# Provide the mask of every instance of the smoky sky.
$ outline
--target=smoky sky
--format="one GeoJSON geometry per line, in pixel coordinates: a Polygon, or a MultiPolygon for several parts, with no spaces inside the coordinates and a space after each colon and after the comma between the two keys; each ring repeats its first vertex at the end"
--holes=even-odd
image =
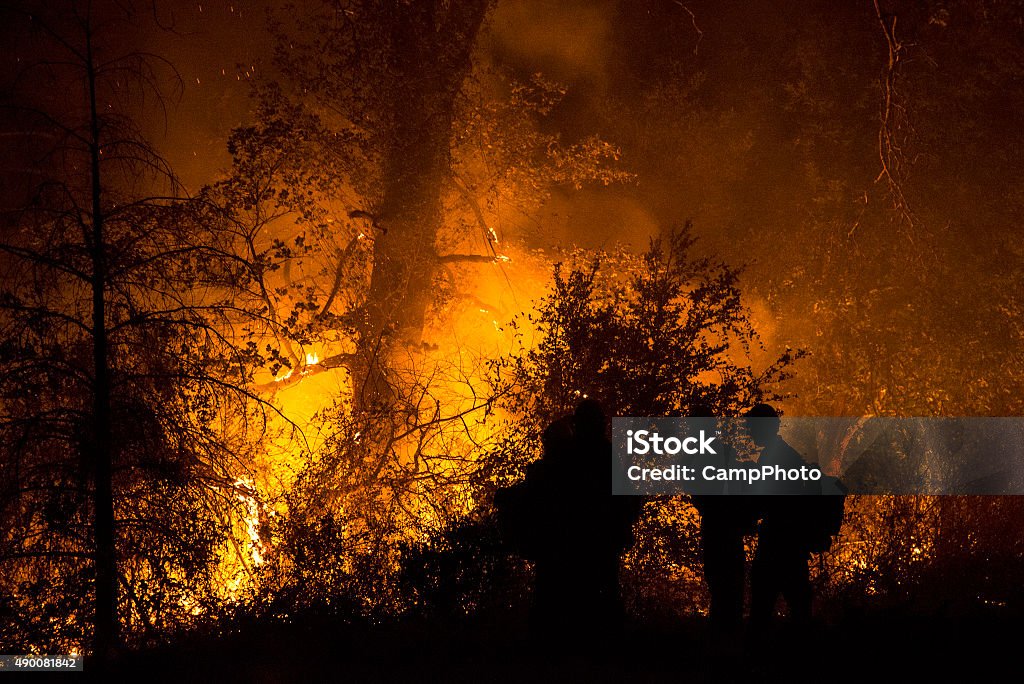
{"type": "MultiPolygon", "coordinates": [[[[567,145],[595,136],[621,148],[621,165],[635,175],[632,182],[607,186],[555,187],[530,229],[508,228],[530,248],[627,246],[642,251],[650,238],[671,225],[691,220],[702,251],[744,268],[742,290],[757,312],[757,327],[778,342],[818,350],[822,377],[869,375],[874,383],[898,385],[873,367],[897,358],[902,367],[946,372],[946,391],[966,404],[993,393],[970,383],[982,373],[1008,397],[1019,396],[1016,376],[998,373],[1022,337],[1015,319],[1024,270],[1019,227],[1024,217],[1024,21],[1019,5],[965,0],[888,1],[675,0],[498,0],[477,42],[474,58],[502,75],[524,80],[539,73],[566,86],[565,98],[537,124],[567,145]]],[[[291,7],[281,0],[177,2],[138,2],[136,19],[123,25],[122,48],[145,48],[166,58],[181,76],[181,98],[142,117],[149,137],[193,192],[230,165],[226,142],[232,128],[253,121],[251,86],[275,78],[268,17],[321,7],[322,0],[302,0],[291,7]]],[[[26,48],[32,37],[6,41],[11,54],[26,48]]],[[[934,411],[934,397],[921,392],[921,412],[934,411]]],[[[816,393],[831,391],[805,372],[816,393]]],[[[57,13],[65,3],[44,4],[57,13]]]]}
{"type": "MultiPolygon", "coordinates": [[[[638,243],[664,223],[692,219],[711,247],[745,262],[759,257],[738,248],[767,233],[782,233],[823,216],[854,226],[886,197],[879,182],[878,131],[886,46],[872,2],[763,2],[684,0],[498,0],[478,41],[477,56],[522,79],[539,72],[568,86],[566,98],[541,124],[570,143],[593,134],[622,146],[622,163],[637,175],[628,187],[557,189],[540,219],[553,239],[595,247],[621,240],[638,243]]],[[[978,234],[1020,217],[1020,189],[1012,180],[1019,156],[1021,88],[1006,89],[1022,58],[1020,20],[1009,5],[999,10],[974,3],[889,3],[879,6],[899,18],[904,45],[901,86],[913,107],[913,135],[905,150],[917,209],[934,225],[971,223],[978,234]]],[[[268,17],[320,6],[320,0],[302,0],[293,9],[278,0],[208,0],[201,2],[161,2],[141,4],[124,40],[165,56],[179,72],[184,90],[164,115],[146,118],[149,135],[191,190],[211,180],[230,163],[225,143],[232,128],[251,120],[250,87],[255,80],[274,78],[268,17]]]]}
{"type": "MultiPolygon", "coordinates": [[[[179,172],[191,185],[207,181],[227,159],[222,143],[232,127],[246,122],[250,108],[249,88],[252,78],[272,78],[272,38],[267,29],[267,19],[284,10],[284,3],[273,0],[210,0],[206,1],[157,5],[158,22],[143,22],[142,38],[153,50],[166,56],[180,72],[185,87],[183,96],[171,112],[169,132],[162,144],[179,172]]],[[[495,5],[479,45],[479,55],[523,77],[539,72],[569,86],[569,94],[559,122],[573,136],[572,123],[593,98],[618,85],[608,83],[610,78],[634,78],[615,63],[621,58],[622,41],[632,42],[637,37],[624,34],[617,25],[623,15],[638,12],[652,17],[648,3],[619,3],[614,0],[501,0],[495,5]]],[[[669,11],[686,19],[679,40],[692,45],[698,41],[689,13],[670,1],[669,11]]],[[[308,0],[296,4],[298,9],[319,4],[308,0]]]]}
{"type": "MultiPolygon", "coordinates": [[[[209,181],[229,160],[224,144],[231,129],[248,121],[251,104],[249,95],[252,79],[273,77],[272,57],[273,41],[266,24],[278,12],[286,11],[283,3],[272,0],[245,1],[209,0],[205,2],[175,3],[156,6],[159,23],[148,21],[142,31],[146,43],[173,62],[182,77],[185,91],[170,113],[166,136],[162,127],[154,127],[154,137],[188,186],[195,187],[209,181]]],[[[616,4],[611,1],[504,0],[495,6],[480,44],[481,56],[524,76],[540,72],[569,85],[581,93],[588,93],[601,86],[609,74],[608,61],[613,51],[616,4]]],[[[320,3],[308,1],[297,3],[298,11],[320,3]]]]}

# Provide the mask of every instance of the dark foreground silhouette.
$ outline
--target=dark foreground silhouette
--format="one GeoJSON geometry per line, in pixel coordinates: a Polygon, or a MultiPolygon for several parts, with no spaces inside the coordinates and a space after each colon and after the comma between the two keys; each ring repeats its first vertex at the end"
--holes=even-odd
{"type": "MultiPolygon", "coordinates": [[[[727,483],[711,483],[704,485],[707,491],[691,498],[700,516],[700,533],[704,575],[710,596],[710,617],[712,628],[726,637],[738,635],[743,619],[746,568],[745,537],[755,532],[758,518],[758,503],[754,497],[739,495],[728,496],[727,483]]],[[[697,430],[704,428],[708,433],[716,429],[712,408],[702,405],[691,407],[690,419],[708,419],[705,426],[702,421],[691,422],[697,430]]],[[[723,445],[714,465],[721,468],[733,468],[741,465],[734,451],[723,445]]]]}
{"type": "MultiPolygon", "coordinates": [[[[813,597],[808,564],[812,553],[826,551],[831,545],[833,535],[838,533],[843,513],[843,497],[836,495],[821,495],[821,486],[816,483],[788,482],[787,494],[745,497],[755,502],[755,517],[759,518],[757,533],[757,549],[751,570],[751,622],[755,630],[764,631],[774,618],[776,602],[780,594],[785,601],[790,619],[797,627],[806,628],[811,622],[813,597]]],[[[757,465],[791,469],[809,465],[798,452],[783,439],[779,433],[781,423],[778,411],[768,404],[758,404],[745,414],[749,418],[747,430],[758,451],[757,465]]]]}
{"type": "Polygon", "coordinates": [[[501,527],[514,551],[534,563],[535,576],[531,627],[539,649],[600,647],[621,628],[624,612],[619,593],[618,569],[621,556],[633,543],[632,529],[643,501],[638,497],[616,497],[611,495],[611,468],[612,446],[606,435],[607,418],[597,401],[581,401],[572,417],[553,422],[544,433],[543,457],[531,466],[523,483],[498,493],[495,502],[501,527]]]}
{"type": "MultiPolygon", "coordinates": [[[[806,532],[812,516],[812,499],[802,496],[815,493],[799,483],[793,483],[792,493],[758,497],[758,515],[761,520],[758,528],[757,549],[751,572],[751,621],[757,629],[764,629],[773,618],[775,603],[780,594],[785,599],[791,621],[802,626],[808,624],[811,618],[812,594],[808,565],[811,553],[810,535],[806,532]]],[[[797,469],[808,464],[779,434],[780,418],[774,408],[766,404],[759,404],[746,414],[751,419],[749,431],[751,438],[759,450],[758,465],[770,465],[797,469]]]]}
{"type": "MultiPolygon", "coordinates": [[[[531,466],[524,481],[497,495],[498,526],[504,538],[496,553],[507,556],[510,549],[533,564],[532,582],[515,595],[502,594],[514,584],[513,578],[491,575],[483,592],[506,597],[467,613],[461,601],[443,601],[402,616],[359,617],[358,609],[322,604],[224,621],[216,631],[179,636],[172,645],[122,655],[105,681],[329,682],[677,682],[681,681],[796,682],[993,679],[1012,668],[1021,612],[1019,604],[979,605],[966,613],[934,607],[926,612],[915,601],[870,609],[859,598],[848,606],[833,596],[826,615],[811,616],[813,598],[807,565],[812,553],[828,548],[837,499],[801,495],[727,497],[708,492],[693,498],[701,517],[702,549],[711,602],[711,619],[681,617],[668,621],[626,612],[620,594],[619,561],[629,546],[642,497],[611,496],[606,417],[595,402],[583,402],[572,416],[555,422],[544,433],[543,458],[531,466]],[[756,529],[759,540],[751,574],[750,623],[743,624],[745,558],[742,538],[756,529]],[[777,620],[776,599],[783,597],[789,620],[777,620]]],[[[778,434],[778,417],[773,408],[761,404],[748,413],[759,464],[798,466],[803,460],[778,434]]]]}
{"type": "Polygon", "coordinates": [[[170,647],[135,653],[121,659],[109,681],[174,682],[524,682],[749,682],[980,681],[1006,681],[999,671],[1015,672],[1019,620],[1007,616],[929,617],[887,612],[847,617],[840,624],[817,627],[797,637],[790,631],[770,632],[730,653],[709,646],[706,621],[693,619],[668,628],[629,628],[604,652],[581,657],[566,653],[558,659],[537,652],[520,631],[488,622],[397,621],[381,624],[326,620],[310,614],[288,623],[256,623],[239,633],[182,640],[170,647]]]}

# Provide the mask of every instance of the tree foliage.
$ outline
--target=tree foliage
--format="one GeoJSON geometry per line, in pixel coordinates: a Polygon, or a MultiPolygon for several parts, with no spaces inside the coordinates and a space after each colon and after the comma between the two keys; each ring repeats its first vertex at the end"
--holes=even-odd
{"type": "Polygon", "coordinates": [[[4,192],[14,210],[5,213],[0,235],[0,461],[3,485],[0,509],[6,532],[0,545],[5,614],[31,617],[2,624],[4,642],[23,651],[67,652],[90,647],[103,658],[122,640],[160,638],[205,612],[253,561],[245,542],[229,562],[223,563],[252,513],[252,457],[271,408],[251,391],[254,374],[276,356],[256,346],[276,324],[266,313],[238,297],[259,267],[257,255],[231,252],[223,209],[183,193],[169,167],[144,137],[136,120],[154,100],[163,104],[161,83],[177,74],[157,57],[141,52],[118,53],[117,31],[134,25],[124,7],[93,7],[85,2],[71,11],[12,11],[11,18],[27,35],[48,43],[41,58],[23,61],[4,105],[9,158],[24,162],[27,170],[4,192]]]}
{"type": "Polygon", "coordinates": [[[762,369],[754,370],[749,354],[761,344],[740,296],[739,271],[715,259],[695,255],[695,241],[688,223],[652,240],[648,251],[639,257],[625,253],[592,257],[577,252],[569,262],[554,266],[551,292],[532,312],[514,321],[521,340],[521,350],[495,364],[496,384],[508,395],[500,402],[522,429],[510,443],[532,452],[545,425],[570,411],[584,396],[599,400],[609,415],[684,415],[695,405],[707,406],[720,415],[730,415],[756,403],[779,398],[791,364],[804,354],[788,350],[762,369]]]}

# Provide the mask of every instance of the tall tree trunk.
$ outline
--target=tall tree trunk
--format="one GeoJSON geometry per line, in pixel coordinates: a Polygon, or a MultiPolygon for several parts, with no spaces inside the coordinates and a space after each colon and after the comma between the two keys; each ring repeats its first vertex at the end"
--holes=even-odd
{"type": "Polygon", "coordinates": [[[490,0],[467,0],[457,3],[427,2],[402,6],[393,29],[391,62],[395,70],[390,101],[388,146],[384,151],[384,184],[378,225],[385,230],[376,240],[365,324],[361,334],[362,388],[357,390],[357,401],[364,404],[391,399],[385,375],[391,344],[419,345],[433,295],[432,284],[438,264],[435,244],[442,221],[442,190],[451,175],[450,151],[457,94],[472,65],[471,57],[477,34],[491,4],[490,0]]]}
{"type": "Polygon", "coordinates": [[[404,125],[390,151],[379,223],[384,231],[375,242],[374,265],[369,294],[369,323],[371,330],[408,344],[418,344],[421,340],[426,312],[431,300],[430,287],[437,264],[435,241],[442,223],[441,188],[450,170],[449,154],[450,112],[435,104],[434,131],[428,131],[420,116],[404,125]],[[449,120],[440,126],[437,119],[443,117],[449,120]]]}
{"type": "Polygon", "coordinates": [[[93,434],[92,447],[94,490],[95,578],[95,613],[94,652],[101,662],[110,657],[119,641],[119,622],[117,612],[117,578],[113,489],[111,405],[111,389],[105,291],[107,272],[100,169],[101,135],[96,92],[96,75],[90,27],[86,32],[86,47],[90,125],[91,247],[92,275],[91,281],[94,378],[93,397],[93,434]]]}

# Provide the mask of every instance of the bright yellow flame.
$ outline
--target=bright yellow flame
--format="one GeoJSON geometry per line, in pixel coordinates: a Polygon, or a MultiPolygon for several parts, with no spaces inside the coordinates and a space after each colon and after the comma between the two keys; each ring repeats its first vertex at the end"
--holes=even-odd
{"type": "Polygon", "coordinates": [[[259,566],[263,561],[264,546],[260,535],[259,512],[259,503],[254,493],[254,488],[252,482],[242,479],[237,479],[234,484],[238,488],[237,499],[245,505],[246,511],[243,518],[246,533],[249,539],[249,551],[254,565],[259,566]]]}

